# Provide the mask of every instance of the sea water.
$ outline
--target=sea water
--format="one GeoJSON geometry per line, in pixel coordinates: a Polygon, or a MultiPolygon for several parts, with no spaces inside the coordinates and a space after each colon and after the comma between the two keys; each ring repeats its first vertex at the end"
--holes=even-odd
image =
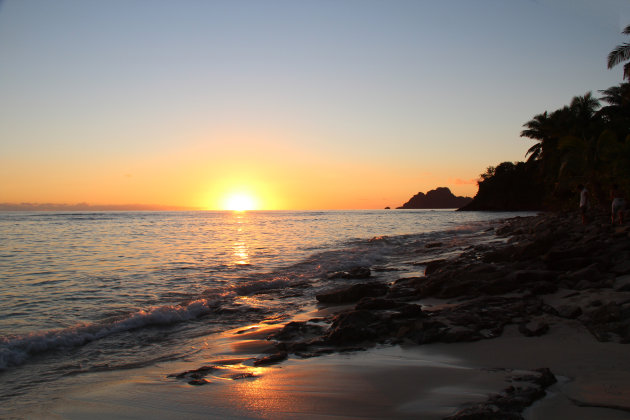
{"type": "Polygon", "coordinates": [[[266,319],[286,319],[314,301],[316,293],[337,286],[345,280],[329,278],[330,274],[360,266],[372,268],[372,280],[389,282],[406,275],[422,275],[417,254],[430,243],[444,242],[443,252],[461,252],[478,237],[487,237],[490,221],[518,215],[514,213],[458,212],[447,210],[375,210],[367,211],[134,212],[0,212],[0,406],[9,409],[14,405],[36,404],[43,392],[54,394],[60,379],[93,372],[129,369],[187,357],[190,351],[187,341],[266,319]]]}

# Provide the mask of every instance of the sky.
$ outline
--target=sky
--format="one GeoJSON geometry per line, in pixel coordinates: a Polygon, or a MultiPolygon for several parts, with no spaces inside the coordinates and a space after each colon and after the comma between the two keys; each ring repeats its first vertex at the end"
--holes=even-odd
{"type": "Polygon", "coordinates": [[[608,71],[605,57],[616,45],[630,41],[620,31],[630,23],[630,0],[207,0],[0,0],[0,203],[88,203],[92,205],[146,205],[226,209],[237,195],[257,209],[375,209],[400,206],[416,193],[447,186],[456,195],[475,196],[479,174],[501,162],[522,160],[532,141],[519,136],[523,124],[537,114],[565,106],[575,96],[608,88],[622,82],[622,66],[608,71]]]}

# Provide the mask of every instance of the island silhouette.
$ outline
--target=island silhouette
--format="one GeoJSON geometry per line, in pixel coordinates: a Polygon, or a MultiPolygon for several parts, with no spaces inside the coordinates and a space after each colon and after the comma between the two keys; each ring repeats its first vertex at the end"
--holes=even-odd
{"type": "Polygon", "coordinates": [[[467,205],[472,202],[473,198],[467,197],[456,196],[446,187],[439,187],[426,193],[419,192],[397,209],[445,209],[456,208],[458,209],[467,205]]]}

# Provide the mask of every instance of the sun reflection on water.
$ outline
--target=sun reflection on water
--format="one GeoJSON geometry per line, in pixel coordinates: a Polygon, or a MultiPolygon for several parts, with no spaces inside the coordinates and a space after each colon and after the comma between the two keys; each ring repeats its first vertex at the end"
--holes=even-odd
{"type": "Polygon", "coordinates": [[[247,245],[244,241],[234,242],[232,249],[233,251],[233,256],[234,260],[233,263],[237,265],[247,265],[250,263],[249,256],[249,250],[247,245]]]}

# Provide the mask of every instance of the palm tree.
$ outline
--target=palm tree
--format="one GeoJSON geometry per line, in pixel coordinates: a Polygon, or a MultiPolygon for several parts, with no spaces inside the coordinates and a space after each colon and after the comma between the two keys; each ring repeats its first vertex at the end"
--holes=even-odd
{"type": "Polygon", "coordinates": [[[546,110],[544,113],[534,116],[533,119],[523,125],[526,129],[522,130],[520,136],[530,138],[538,141],[539,142],[530,147],[525,155],[526,157],[531,154],[528,160],[529,161],[542,159],[543,143],[548,138],[547,127],[549,118],[546,110]]]}
{"type": "Polygon", "coordinates": [[[630,83],[621,83],[623,84],[599,91],[602,95],[601,99],[608,104],[602,108],[599,112],[609,127],[615,131],[618,135],[620,140],[623,140],[626,136],[630,134],[630,83]]]}
{"type": "MultiPolygon", "coordinates": [[[[611,69],[618,64],[622,62],[630,59],[630,43],[623,43],[610,52],[608,56],[608,68],[611,69]]],[[[623,79],[630,79],[630,63],[626,63],[624,66],[624,72],[623,79]]],[[[630,35],[630,24],[622,31],[623,34],[630,35]]]]}

